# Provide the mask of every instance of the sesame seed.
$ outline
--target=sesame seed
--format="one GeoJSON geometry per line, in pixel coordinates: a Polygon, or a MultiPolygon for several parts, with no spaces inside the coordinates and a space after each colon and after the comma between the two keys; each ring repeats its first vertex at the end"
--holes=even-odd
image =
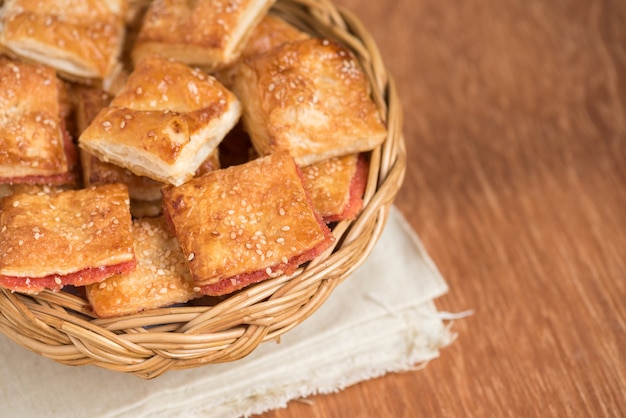
{"type": "Polygon", "coordinates": [[[281,244],[285,242],[285,239],[281,237],[280,237],[276,239],[276,243],[277,243],[281,244]]]}
{"type": "Polygon", "coordinates": [[[99,289],[103,289],[106,288],[106,284],[105,282],[101,282],[99,286],[99,289]]]}
{"type": "Polygon", "coordinates": [[[267,275],[271,275],[272,273],[272,272],[271,268],[267,267],[265,271],[267,275]]]}
{"type": "Polygon", "coordinates": [[[288,261],[287,257],[283,256],[281,259],[282,262],[286,264],[288,263],[288,261]]]}
{"type": "Polygon", "coordinates": [[[290,230],[290,226],[286,225],[282,227],[281,230],[286,231],[290,230]]]}
{"type": "Polygon", "coordinates": [[[112,125],[110,121],[106,120],[102,122],[102,126],[106,128],[110,128],[112,125]]]}
{"type": "Polygon", "coordinates": [[[286,215],[285,214],[285,210],[281,207],[280,209],[279,207],[279,214],[282,216],[286,215]]]}
{"type": "Polygon", "coordinates": [[[20,202],[18,201],[14,201],[13,203],[13,207],[18,207],[20,204],[20,202]]]}
{"type": "Polygon", "coordinates": [[[187,261],[192,261],[194,259],[195,255],[193,252],[191,253],[190,253],[187,259],[189,260],[187,261]]]}
{"type": "Polygon", "coordinates": [[[55,277],[54,280],[56,284],[60,285],[62,284],[62,280],[58,277],[55,277]]]}

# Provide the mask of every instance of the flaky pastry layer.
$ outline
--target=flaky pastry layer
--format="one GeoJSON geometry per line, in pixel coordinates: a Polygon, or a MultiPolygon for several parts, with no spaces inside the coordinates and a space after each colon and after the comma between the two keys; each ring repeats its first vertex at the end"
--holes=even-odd
{"type": "Polygon", "coordinates": [[[16,194],[0,199],[0,275],[35,279],[53,275],[67,275],[91,268],[96,269],[132,261],[134,257],[127,187],[119,184],[112,184],[98,187],[47,194],[16,194]]]}
{"type": "Polygon", "coordinates": [[[246,59],[240,64],[232,87],[244,105],[243,122],[259,155],[266,155],[279,150],[288,150],[299,165],[307,165],[333,157],[372,150],[385,140],[387,132],[377,108],[370,96],[369,84],[357,60],[347,48],[332,41],[317,39],[308,39],[284,44],[265,53],[246,59]]]}
{"type": "Polygon", "coordinates": [[[292,259],[330,240],[328,229],[318,218],[305,193],[298,169],[288,152],[280,152],[240,165],[212,172],[204,176],[193,179],[179,187],[168,187],[164,189],[164,207],[187,258],[195,281],[198,286],[210,285],[235,276],[260,271],[267,277],[278,276],[284,272],[273,270],[275,265],[286,264],[292,259]]]}

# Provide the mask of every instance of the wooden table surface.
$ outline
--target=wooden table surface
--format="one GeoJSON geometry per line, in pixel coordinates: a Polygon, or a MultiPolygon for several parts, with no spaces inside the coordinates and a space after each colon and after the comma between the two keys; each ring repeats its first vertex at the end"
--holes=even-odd
{"type": "Polygon", "coordinates": [[[626,2],[622,0],[466,0],[462,1],[406,0],[385,1],[338,0],[364,22],[380,47],[388,69],[396,80],[404,108],[404,128],[409,160],[406,180],[396,202],[419,235],[450,286],[450,292],[436,302],[440,310],[456,312],[474,309],[474,315],[453,324],[459,338],[423,370],[386,376],[352,386],[337,394],[312,397],[264,415],[268,417],[626,417],[626,2]]]}

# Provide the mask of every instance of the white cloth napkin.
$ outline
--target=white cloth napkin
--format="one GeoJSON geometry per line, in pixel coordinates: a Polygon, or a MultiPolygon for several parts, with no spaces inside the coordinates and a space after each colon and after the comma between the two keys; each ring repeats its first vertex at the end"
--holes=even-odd
{"type": "Polygon", "coordinates": [[[92,366],[69,367],[39,356],[15,344],[4,335],[0,335],[0,415],[13,416],[80,417],[193,417],[197,416],[228,417],[246,416],[285,406],[289,400],[320,393],[333,392],[360,381],[392,372],[407,371],[438,356],[440,348],[450,343],[454,337],[431,301],[447,291],[447,286],[414,234],[397,209],[392,208],[387,226],[371,255],[357,271],[340,285],[321,308],[296,328],[283,335],[279,343],[269,342],[262,344],[248,357],[234,362],[178,371],[171,371],[153,380],[145,381],[135,376],[113,372],[92,366]]]}

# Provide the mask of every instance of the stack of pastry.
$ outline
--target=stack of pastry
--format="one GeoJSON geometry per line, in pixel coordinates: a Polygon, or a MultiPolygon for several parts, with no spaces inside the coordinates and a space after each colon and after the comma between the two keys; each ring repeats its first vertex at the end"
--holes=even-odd
{"type": "Polygon", "coordinates": [[[187,302],[205,295],[223,296],[260,281],[288,274],[333,246],[333,223],[355,218],[361,209],[368,169],[368,152],[382,143],[387,135],[357,60],[347,48],[335,42],[310,36],[270,13],[273,1],[165,0],[128,3],[124,1],[90,2],[14,0],[5,1],[0,12],[0,131],[0,269],[0,287],[29,294],[71,286],[83,289],[96,314],[106,318],[187,302]]]}

